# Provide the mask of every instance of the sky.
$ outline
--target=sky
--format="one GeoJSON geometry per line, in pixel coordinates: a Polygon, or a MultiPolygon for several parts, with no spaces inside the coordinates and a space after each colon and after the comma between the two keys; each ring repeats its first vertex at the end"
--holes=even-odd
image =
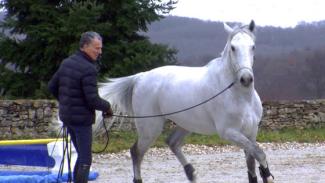
{"type": "Polygon", "coordinates": [[[178,2],[175,9],[170,12],[170,15],[197,18],[204,20],[227,22],[237,22],[248,23],[253,19],[258,26],[273,26],[286,28],[295,26],[300,22],[309,22],[307,23],[318,21],[325,20],[325,0],[178,0],[178,2]]]}

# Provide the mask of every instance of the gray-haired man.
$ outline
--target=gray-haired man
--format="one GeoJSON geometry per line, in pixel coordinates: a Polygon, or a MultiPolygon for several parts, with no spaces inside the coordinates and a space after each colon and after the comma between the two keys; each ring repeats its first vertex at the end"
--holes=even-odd
{"type": "Polygon", "coordinates": [[[48,85],[50,92],[55,96],[59,103],[59,117],[67,128],[78,154],[77,162],[74,168],[73,176],[74,182],[80,183],[84,183],[88,182],[89,171],[92,161],[91,147],[92,141],[92,125],[95,121],[95,110],[99,110],[111,117],[112,113],[110,103],[99,97],[97,86],[97,70],[94,64],[101,54],[102,52],[102,38],[97,32],[86,32],[81,35],[79,46],[79,50],[68,58],[64,59],[56,73],[53,76],[48,85]]]}

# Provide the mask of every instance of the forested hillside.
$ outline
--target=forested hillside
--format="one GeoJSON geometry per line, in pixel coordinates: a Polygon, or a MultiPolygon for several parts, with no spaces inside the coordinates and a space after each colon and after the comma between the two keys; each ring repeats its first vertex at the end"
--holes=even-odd
{"type": "MultiPolygon", "coordinates": [[[[257,26],[256,59],[254,67],[256,76],[256,86],[263,100],[291,100],[306,99],[325,98],[325,21],[308,24],[302,23],[294,28],[264,27],[259,27],[256,21],[257,26]]],[[[223,28],[223,23],[219,22],[203,21],[198,19],[170,16],[159,22],[156,22],[151,25],[147,34],[153,42],[165,43],[178,50],[178,60],[180,65],[197,66],[203,66],[213,58],[219,56],[225,45],[226,41],[226,34],[223,28]]],[[[236,25],[236,23],[228,23],[231,25],[236,25]]]]}
{"type": "MultiPolygon", "coordinates": [[[[202,21],[198,19],[182,17],[169,16],[159,22],[155,22],[149,27],[149,31],[147,34],[151,39],[153,41],[168,44],[178,49],[179,51],[178,56],[180,64],[191,65],[201,65],[207,62],[197,57],[204,57],[203,59],[209,56],[211,57],[218,56],[224,47],[226,40],[226,34],[223,28],[223,22],[202,21]]],[[[316,22],[312,24],[301,24],[294,28],[264,27],[257,27],[256,36],[257,34],[257,55],[270,55],[288,53],[292,51],[304,49],[308,50],[318,48],[325,45],[325,21],[321,22],[316,22]]],[[[231,25],[241,25],[234,23],[228,23],[231,25]]]]}

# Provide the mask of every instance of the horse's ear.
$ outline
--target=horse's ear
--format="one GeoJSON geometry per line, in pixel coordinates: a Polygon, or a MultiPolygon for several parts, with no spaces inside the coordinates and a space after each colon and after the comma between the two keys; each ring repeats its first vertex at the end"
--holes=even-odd
{"type": "Polygon", "coordinates": [[[249,30],[252,32],[254,32],[255,28],[255,24],[254,20],[251,20],[251,21],[249,25],[249,30]]]}
{"type": "Polygon", "coordinates": [[[224,24],[224,29],[225,29],[228,34],[229,32],[229,34],[233,32],[233,30],[230,26],[225,23],[224,24]]]}

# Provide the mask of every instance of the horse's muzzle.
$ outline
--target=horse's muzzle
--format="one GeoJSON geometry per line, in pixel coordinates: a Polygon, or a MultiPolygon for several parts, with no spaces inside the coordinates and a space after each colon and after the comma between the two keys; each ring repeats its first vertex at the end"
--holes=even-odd
{"type": "Polygon", "coordinates": [[[247,72],[245,73],[243,73],[240,78],[240,82],[244,87],[248,87],[253,83],[254,79],[252,74],[247,72]]]}

